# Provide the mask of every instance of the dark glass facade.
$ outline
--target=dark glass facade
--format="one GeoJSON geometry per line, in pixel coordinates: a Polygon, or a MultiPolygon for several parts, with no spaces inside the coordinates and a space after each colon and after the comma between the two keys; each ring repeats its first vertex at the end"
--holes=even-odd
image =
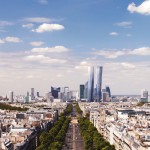
{"type": "Polygon", "coordinates": [[[80,99],[84,99],[84,85],[80,85],[80,99]]]}
{"type": "Polygon", "coordinates": [[[57,87],[51,87],[51,92],[53,97],[57,99],[58,98],[58,94],[60,91],[60,87],[56,88],[57,87]]]}

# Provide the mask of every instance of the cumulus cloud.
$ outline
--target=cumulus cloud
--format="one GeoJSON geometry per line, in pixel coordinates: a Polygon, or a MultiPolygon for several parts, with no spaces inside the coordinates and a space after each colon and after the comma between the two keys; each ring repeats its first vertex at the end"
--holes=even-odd
{"type": "Polygon", "coordinates": [[[24,28],[28,28],[29,29],[33,27],[35,25],[31,23],[29,24],[25,24],[21,26],[24,28]]]}
{"type": "Polygon", "coordinates": [[[0,21],[0,27],[6,26],[10,26],[14,24],[13,23],[8,21],[0,21]]]}
{"type": "Polygon", "coordinates": [[[128,54],[135,55],[146,55],[144,56],[150,55],[150,47],[140,47],[142,48],[138,48],[128,52],[128,54]]]}
{"type": "Polygon", "coordinates": [[[7,37],[3,40],[7,42],[18,43],[22,42],[22,40],[20,38],[16,37],[7,37]]]}
{"type": "Polygon", "coordinates": [[[57,30],[63,30],[64,28],[64,26],[59,24],[50,24],[44,23],[37,28],[32,30],[34,32],[41,33],[45,32],[49,32],[57,30]]]}
{"type": "Polygon", "coordinates": [[[43,17],[33,17],[29,18],[24,18],[24,21],[35,23],[47,23],[51,21],[51,19],[43,17]]]}
{"type": "Polygon", "coordinates": [[[120,57],[118,56],[129,55],[134,55],[145,56],[149,56],[150,54],[150,47],[139,47],[141,48],[133,49],[129,49],[115,50],[111,49],[109,50],[105,49],[107,50],[94,50],[93,54],[102,56],[106,58],[109,58],[114,59],[120,57]]]}
{"type": "Polygon", "coordinates": [[[66,60],[60,59],[55,59],[48,57],[47,57],[43,55],[28,55],[30,56],[26,56],[24,59],[27,61],[32,61],[46,64],[59,63],[66,63],[66,60]]]}
{"type": "Polygon", "coordinates": [[[127,10],[131,12],[132,13],[137,13],[145,15],[150,15],[150,0],[145,0],[141,5],[137,6],[136,5],[133,1],[131,4],[128,5],[128,6],[127,10]]]}
{"type": "Polygon", "coordinates": [[[118,56],[122,56],[125,55],[125,51],[121,51],[107,50],[99,50],[93,53],[96,55],[104,56],[105,58],[109,58],[114,59],[120,57],[118,56]]]}
{"type": "Polygon", "coordinates": [[[135,67],[136,66],[130,63],[129,63],[124,62],[120,64],[126,69],[134,69],[135,67]]]}
{"type": "Polygon", "coordinates": [[[7,42],[14,43],[19,43],[23,41],[19,38],[17,37],[5,37],[7,38],[0,39],[0,44],[3,44],[7,42]]]}
{"type": "Polygon", "coordinates": [[[87,61],[83,61],[79,63],[81,64],[79,65],[88,65],[87,61]]]}
{"type": "Polygon", "coordinates": [[[54,46],[56,47],[52,47],[38,48],[34,48],[30,51],[32,52],[41,53],[59,53],[68,52],[69,50],[69,49],[63,46],[54,46]]]}
{"type": "Polygon", "coordinates": [[[33,46],[40,46],[44,44],[44,42],[38,41],[33,41],[35,42],[30,42],[30,45],[33,46]]]}
{"type": "Polygon", "coordinates": [[[121,27],[128,28],[132,27],[132,22],[124,21],[123,22],[119,22],[114,25],[116,25],[121,27]]]}
{"type": "Polygon", "coordinates": [[[108,34],[112,36],[117,36],[119,34],[116,32],[112,32],[108,34]]]}
{"type": "Polygon", "coordinates": [[[30,56],[26,56],[25,59],[25,60],[30,61],[41,61],[49,58],[43,55],[28,55],[30,56]]]}
{"type": "Polygon", "coordinates": [[[4,44],[6,42],[4,40],[0,39],[0,44],[4,44]]]}

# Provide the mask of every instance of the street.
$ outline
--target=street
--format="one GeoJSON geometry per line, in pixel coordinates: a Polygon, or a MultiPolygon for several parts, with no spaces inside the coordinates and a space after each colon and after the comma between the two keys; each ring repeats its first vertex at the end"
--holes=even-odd
{"type": "Polygon", "coordinates": [[[75,105],[73,105],[73,110],[71,120],[71,122],[69,126],[68,130],[66,134],[65,143],[62,150],[84,150],[84,145],[80,131],[78,124],[77,117],[76,118],[77,114],[75,105]]]}

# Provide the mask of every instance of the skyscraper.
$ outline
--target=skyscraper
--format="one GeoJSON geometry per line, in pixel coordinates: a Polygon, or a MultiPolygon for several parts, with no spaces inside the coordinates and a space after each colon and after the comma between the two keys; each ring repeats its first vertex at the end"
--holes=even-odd
{"type": "Polygon", "coordinates": [[[88,81],[87,81],[84,86],[84,98],[87,99],[88,95],[88,81]]]}
{"type": "Polygon", "coordinates": [[[102,85],[102,75],[103,67],[101,66],[97,66],[97,100],[99,103],[102,97],[101,89],[102,85]]]}
{"type": "Polygon", "coordinates": [[[40,97],[40,95],[38,91],[37,93],[37,97],[40,97]]]}
{"type": "Polygon", "coordinates": [[[80,93],[79,94],[80,100],[83,99],[84,99],[84,85],[80,85],[80,93]]]}
{"type": "Polygon", "coordinates": [[[60,91],[60,87],[56,88],[57,87],[51,87],[51,91],[52,95],[54,98],[58,99],[58,94],[60,91]]]}
{"type": "Polygon", "coordinates": [[[31,88],[31,100],[34,100],[35,98],[34,92],[34,88],[31,88]]]}
{"type": "Polygon", "coordinates": [[[29,103],[29,92],[27,92],[27,94],[25,98],[25,103],[29,103]]]}
{"type": "Polygon", "coordinates": [[[89,73],[88,86],[88,100],[87,98],[88,102],[93,102],[93,98],[94,84],[94,67],[92,66],[88,68],[89,73]]]}
{"type": "Polygon", "coordinates": [[[12,104],[14,100],[13,95],[13,91],[10,91],[9,94],[9,100],[12,104]]]}
{"type": "Polygon", "coordinates": [[[109,86],[106,86],[106,92],[108,92],[109,96],[110,97],[111,97],[111,93],[110,88],[109,86]]]}
{"type": "Polygon", "coordinates": [[[141,92],[141,102],[148,102],[148,91],[146,89],[142,89],[141,92]]]}

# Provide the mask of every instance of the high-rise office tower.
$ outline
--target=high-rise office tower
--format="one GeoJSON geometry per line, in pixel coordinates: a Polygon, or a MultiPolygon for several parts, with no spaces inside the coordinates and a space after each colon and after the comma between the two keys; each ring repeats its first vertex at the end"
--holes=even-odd
{"type": "Polygon", "coordinates": [[[148,91],[146,89],[142,89],[141,92],[141,102],[148,102],[148,91]]]}
{"type": "Polygon", "coordinates": [[[87,98],[88,102],[93,102],[93,98],[94,84],[94,67],[92,66],[88,68],[89,73],[88,86],[88,100],[87,98]]]}
{"type": "Polygon", "coordinates": [[[28,91],[27,94],[25,98],[25,103],[29,103],[29,96],[30,98],[29,93],[28,91]]]}
{"type": "Polygon", "coordinates": [[[69,92],[69,87],[64,87],[64,91],[65,93],[69,92]]]}
{"type": "Polygon", "coordinates": [[[88,81],[87,81],[84,86],[84,98],[87,99],[88,95],[88,81]]]}
{"type": "Polygon", "coordinates": [[[83,99],[84,99],[84,85],[80,85],[80,93],[79,94],[80,100],[83,99]]]}
{"type": "Polygon", "coordinates": [[[52,95],[54,98],[58,99],[58,94],[60,91],[60,87],[56,88],[57,87],[51,87],[51,91],[52,95]]]}
{"type": "Polygon", "coordinates": [[[110,88],[109,86],[106,86],[106,92],[108,92],[109,96],[110,97],[111,97],[111,93],[110,88]]]}
{"type": "Polygon", "coordinates": [[[35,99],[34,92],[34,88],[31,88],[31,100],[34,100],[35,99]]]}
{"type": "Polygon", "coordinates": [[[97,100],[99,103],[102,97],[101,89],[102,85],[102,75],[103,67],[101,66],[97,66],[97,100]]]}
{"type": "Polygon", "coordinates": [[[38,91],[37,93],[37,97],[40,97],[40,95],[38,91]]]}
{"type": "Polygon", "coordinates": [[[13,95],[13,91],[10,91],[9,94],[9,100],[12,104],[14,100],[13,95]]]}

